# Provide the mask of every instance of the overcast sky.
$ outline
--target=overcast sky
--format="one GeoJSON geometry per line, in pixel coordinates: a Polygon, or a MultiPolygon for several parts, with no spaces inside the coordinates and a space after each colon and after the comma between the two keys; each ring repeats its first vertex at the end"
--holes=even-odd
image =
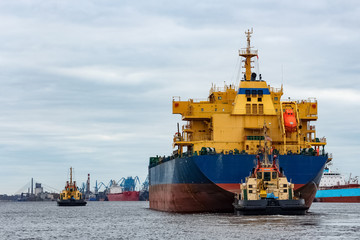
{"type": "Polygon", "coordinates": [[[32,177],[37,181],[59,190],[64,186],[70,165],[75,168],[75,177],[79,184],[86,181],[87,173],[91,174],[92,191],[96,180],[106,183],[128,176],[139,176],[142,182],[146,177],[149,156],[167,155],[172,152],[172,138],[181,116],[171,114],[172,96],[179,96],[183,99],[194,98],[207,98],[212,83],[221,86],[226,82],[238,84],[236,76],[239,49],[246,46],[245,30],[254,27],[252,45],[259,50],[259,64],[263,79],[274,87],[284,86],[284,98],[303,99],[315,96],[318,100],[319,119],[316,124],[319,137],[326,136],[328,142],[327,151],[332,152],[334,157],[334,166],[346,174],[360,175],[359,152],[360,148],[360,88],[359,84],[360,76],[360,10],[358,1],[178,1],[102,1],[0,0],[0,193],[13,194],[22,190],[32,177]]]}

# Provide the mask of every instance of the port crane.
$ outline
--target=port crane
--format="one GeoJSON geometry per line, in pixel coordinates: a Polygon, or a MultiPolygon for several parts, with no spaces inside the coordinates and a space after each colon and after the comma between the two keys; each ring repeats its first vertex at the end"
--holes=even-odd
{"type": "Polygon", "coordinates": [[[134,177],[121,178],[117,183],[120,187],[122,187],[124,191],[135,191],[136,184],[138,183],[139,185],[141,184],[139,179],[137,175],[136,177],[132,178],[134,177]]]}

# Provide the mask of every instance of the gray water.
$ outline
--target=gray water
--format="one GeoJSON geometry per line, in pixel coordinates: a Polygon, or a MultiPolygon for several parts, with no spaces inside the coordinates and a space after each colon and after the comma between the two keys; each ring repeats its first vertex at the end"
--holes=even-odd
{"type": "Polygon", "coordinates": [[[195,239],[307,239],[360,239],[360,204],[354,203],[314,203],[306,216],[235,216],[231,214],[174,214],[150,210],[147,202],[90,202],[84,207],[58,207],[55,202],[0,202],[0,239],[184,239],[188,240],[195,239]]]}

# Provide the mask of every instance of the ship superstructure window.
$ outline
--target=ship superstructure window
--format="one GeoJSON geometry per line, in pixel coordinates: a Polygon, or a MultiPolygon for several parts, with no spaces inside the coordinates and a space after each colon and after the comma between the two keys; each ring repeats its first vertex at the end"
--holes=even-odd
{"type": "Polygon", "coordinates": [[[217,111],[217,108],[215,108],[214,111],[217,111]]]}
{"type": "Polygon", "coordinates": [[[201,109],[202,113],[204,110],[202,107],[201,109]]]}
{"type": "Polygon", "coordinates": [[[251,98],[247,98],[247,102],[251,102],[251,98]]]}
{"type": "Polygon", "coordinates": [[[219,95],[218,100],[221,100],[223,98],[220,96],[219,95]]]}
{"type": "Polygon", "coordinates": [[[245,90],[246,97],[250,97],[250,90],[245,90]]]}
{"type": "Polygon", "coordinates": [[[258,96],[261,97],[263,96],[263,90],[258,90],[258,96]]]}
{"type": "Polygon", "coordinates": [[[250,104],[246,104],[246,114],[251,114],[251,105],[250,104]]]}
{"type": "Polygon", "coordinates": [[[259,114],[264,114],[264,109],[263,104],[259,104],[259,114]]]}
{"type": "Polygon", "coordinates": [[[257,95],[257,91],[256,90],[252,90],[252,97],[256,97],[257,95]]]}
{"type": "Polygon", "coordinates": [[[252,107],[252,112],[253,114],[257,114],[257,104],[253,104],[252,107]]]}
{"type": "Polygon", "coordinates": [[[262,102],[262,98],[258,98],[258,102],[262,102]]]}
{"type": "Polygon", "coordinates": [[[270,181],[271,179],[270,172],[264,172],[264,181],[270,181]]]}
{"type": "Polygon", "coordinates": [[[262,179],[262,172],[257,172],[257,179],[262,179]]]}
{"type": "Polygon", "coordinates": [[[278,97],[274,97],[274,101],[278,101],[278,97]]]}
{"type": "Polygon", "coordinates": [[[277,172],[272,172],[272,179],[277,179],[277,172]]]}

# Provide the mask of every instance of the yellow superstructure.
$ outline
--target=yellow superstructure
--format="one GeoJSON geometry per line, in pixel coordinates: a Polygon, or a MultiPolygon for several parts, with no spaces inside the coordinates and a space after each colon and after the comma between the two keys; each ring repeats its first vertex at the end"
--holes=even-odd
{"type": "Polygon", "coordinates": [[[239,51],[245,69],[243,78],[237,88],[233,85],[227,85],[222,89],[212,86],[207,101],[196,101],[192,99],[185,101],[174,98],[172,104],[173,114],[182,114],[182,120],[187,123],[174,135],[174,146],[178,147],[177,153],[181,154],[186,151],[194,153],[198,153],[203,147],[210,148],[215,148],[217,152],[226,152],[234,151],[245,152],[249,154],[255,154],[263,142],[262,130],[264,122],[268,123],[269,130],[268,134],[271,139],[273,150],[280,154],[297,153],[304,151],[310,151],[319,155],[319,151],[323,151],[326,144],[326,138],[317,138],[315,128],[310,122],[317,120],[317,101],[313,99],[291,101],[293,100],[281,101],[284,88],[273,88],[264,81],[261,76],[252,71],[253,58],[258,56],[258,51],[251,48],[250,39],[252,31],[246,31],[247,39],[247,47],[239,51]],[[296,130],[291,132],[286,130],[284,115],[285,109],[291,109],[296,120],[296,130]]]}

